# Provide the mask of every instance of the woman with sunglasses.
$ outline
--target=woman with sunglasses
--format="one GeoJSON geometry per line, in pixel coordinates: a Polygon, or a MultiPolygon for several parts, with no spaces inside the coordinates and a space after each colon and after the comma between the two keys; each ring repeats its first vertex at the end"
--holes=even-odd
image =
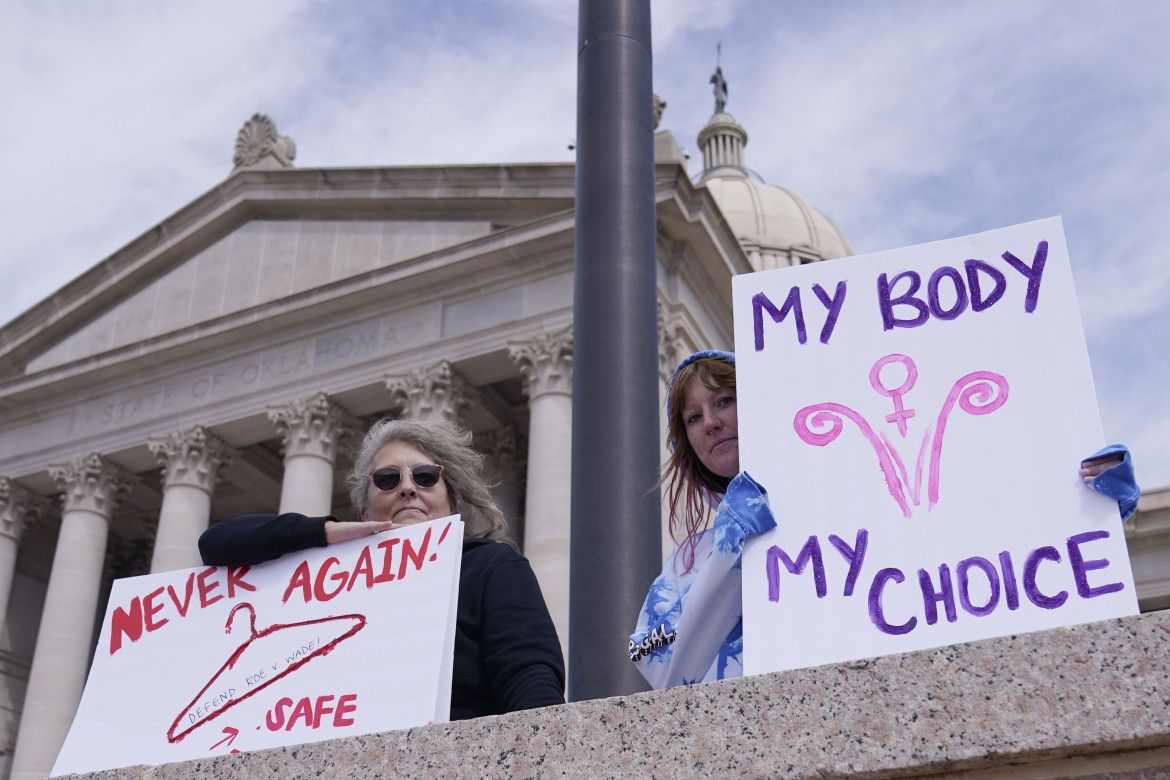
{"type": "Polygon", "coordinates": [[[527,560],[508,543],[505,517],[487,488],[482,475],[482,456],[471,448],[471,433],[444,422],[382,419],[371,428],[361,444],[346,482],[360,521],[342,522],[334,517],[308,517],[298,514],[235,516],[210,527],[198,541],[206,565],[252,565],[307,548],[346,541],[458,513],[465,525],[458,599],[450,719],[458,720],[564,703],[564,667],[562,651],[539,586],[527,560]]]}
{"type": "MultiPolygon", "coordinates": [[[[681,541],[651,586],[629,645],[630,658],[654,688],[742,676],[741,554],[747,539],[777,527],[763,488],[739,467],[735,353],[710,350],[689,355],[675,370],[668,393],[668,442],[672,450],[659,485],[666,485],[672,535],[681,541]]],[[[1082,462],[1080,476],[1088,487],[1118,500],[1122,520],[1134,514],[1139,494],[1130,456],[1123,445],[1110,445],[1082,462]]]]}

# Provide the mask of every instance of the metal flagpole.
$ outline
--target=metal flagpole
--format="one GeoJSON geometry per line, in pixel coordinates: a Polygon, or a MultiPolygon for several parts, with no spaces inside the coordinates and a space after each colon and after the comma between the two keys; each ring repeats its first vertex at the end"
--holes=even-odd
{"type": "Polygon", "coordinates": [[[570,605],[569,699],[580,700],[635,692],[648,688],[627,655],[628,638],[650,583],[661,567],[659,492],[649,492],[659,465],[656,219],[653,147],[652,68],[649,0],[580,0],[579,9],[575,246],[570,605]]]}

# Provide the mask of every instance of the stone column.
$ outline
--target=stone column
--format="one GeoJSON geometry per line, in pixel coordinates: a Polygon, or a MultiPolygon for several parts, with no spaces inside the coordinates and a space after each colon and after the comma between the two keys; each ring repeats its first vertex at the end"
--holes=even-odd
{"type": "Polygon", "coordinates": [[[279,513],[295,512],[309,516],[323,516],[331,514],[335,464],[338,444],[341,439],[356,432],[358,423],[342,408],[330,400],[325,393],[321,392],[311,397],[268,408],[268,417],[283,436],[284,470],[279,513]]]}
{"type": "Polygon", "coordinates": [[[187,430],[148,440],[148,446],[163,466],[163,497],[150,571],[156,573],[200,566],[202,562],[198,549],[198,537],[207,529],[210,518],[211,500],[219,467],[235,465],[239,454],[225,442],[200,425],[187,430]]]}
{"type": "MultiPolygon", "coordinates": [[[[665,466],[671,454],[671,450],[667,441],[669,434],[668,414],[669,384],[674,371],[678,364],[686,355],[681,353],[681,340],[676,334],[677,323],[675,317],[671,317],[669,323],[663,304],[659,302],[658,311],[660,399],[660,469],[665,466]]],[[[670,511],[667,485],[663,485],[660,496],[662,511],[662,557],[664,562],[673,551],[675,544],[670,528],[670,511]]]]}
{"type": "Polygon", "coordinates": [[[0,477],[0,628],[4,625],[6,616],[19,546],[24,530],[34,521],[41,516],[48,507],[48,502],[39,495],[6,477],[0,477]]]}
{"type": "Polygon", "coordinates": [[[458,423],[462,412],[479,404],[480,394],[457,372],[453,370],[449,361],[444,360],[428,368],[416,369],[404,375],[388,375],[384,378],[386,389],[391,393],[393,405],[401,411],[399,416],[424,420],[444,420],[451,423],[458,423]]]}
{"type": "Polygon", "coordinates": [[[541,335],[527,342],[509,344],[509,354],[523,376],[530,409],[527,481],[523,550],[532,564],[567,658],[569,625],[569,578],[571,518],[572,345],[572,329],[568,328],[560,332],[541,335]]]}
{"type": "Polygon", "coordinates": [[[523,525],[521,521],[521,471],[522,461],[516,429],[511,424],[499,429],[476,435],[476,447],[485,454],[485,472],[492,494],[507,518],[510,536],[519,544],[523,537],[523,525]]]}
{"type": "Polygon", "coordinates": [[[48,467],[50,474],[63,490],[62,519],[35,649],[10,775],[13,780],[30,780],[47,777],[63,743],[80,700],[87,674],[110,520],[117,501],[127,492],[135,478],[117,465],[96,454],[48,467]]]}

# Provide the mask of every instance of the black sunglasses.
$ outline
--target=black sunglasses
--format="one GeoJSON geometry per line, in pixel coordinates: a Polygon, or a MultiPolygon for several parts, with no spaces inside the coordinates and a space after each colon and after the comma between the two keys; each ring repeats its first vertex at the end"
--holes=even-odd
{"type": "MultiPolygon", "coordinates": [[[[415,466],[409,470],[413,482],[418,488],[423,489],[434,487],[438,483],[444,467],[436,465],[423,464],[415,466]]],[[[397,467],[387,467],[373,471],[368,475],[375,487],[383,491],[391,491],[398,487],[402,479],[402,470],[397,467]]]]}

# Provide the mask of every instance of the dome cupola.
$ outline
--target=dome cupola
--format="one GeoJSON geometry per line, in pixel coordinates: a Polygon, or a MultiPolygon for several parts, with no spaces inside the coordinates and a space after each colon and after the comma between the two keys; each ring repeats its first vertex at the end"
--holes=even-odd
{"type": "Polygon", "coordinates": [[[698,136],[698,145],[702,151],[704,168],[698,183],[708,187],[756,271],[848,256],[852,250],[845,236],[829,217],[811,206],[797,194],[785,188],[766,184],[744,165],[744,149],[748,138],[747,133],[725,109],[728,90],[719,67],[711,78],[715,95],[715,112],[698,136]]]}

